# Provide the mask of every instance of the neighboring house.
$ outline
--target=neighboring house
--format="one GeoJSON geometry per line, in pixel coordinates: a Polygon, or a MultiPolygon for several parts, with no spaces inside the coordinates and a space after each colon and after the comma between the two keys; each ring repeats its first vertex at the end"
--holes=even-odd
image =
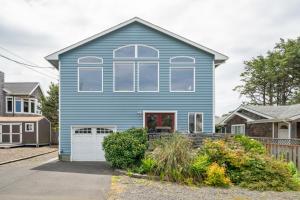
{"type": "Polygon", "coordinates": [[[300,138],[300,104],[294,104],[296,105],[276,106],[254,106],[250,105],[246,106],[241,106],[224,118],[216,125],[223,127],[223,132],[237,134],[243,134],[254,137],[265,137],[286,139],[295,138],[300,138]]]}
{"type": "Polygon", "coordinates": [[[229,57],[177,35],[157,26],[138,18],[134,18],[47,56],[46,59],[60,71],[60,158],[64,160],[87,161],[104,160],[104,156],[101,144],[104,136],[111,132],[125,130],[132,127],[143,127],[148,128],[149,132],[176,131],[185,132],[197,132],[210,133],[214,132],[214,71],[217,66],[225,62],[229,57]]]}
{"type": "Polygon", "coordinates": [[[32,145],[38,146],[48,144],[50,143],[50,122],[46,118],[42,116],[38,106],[40,98],[43,94],[41,89],[39,83],[35,82],[4,82],[4,73],[0,71],[0,146],[32,145]]]}

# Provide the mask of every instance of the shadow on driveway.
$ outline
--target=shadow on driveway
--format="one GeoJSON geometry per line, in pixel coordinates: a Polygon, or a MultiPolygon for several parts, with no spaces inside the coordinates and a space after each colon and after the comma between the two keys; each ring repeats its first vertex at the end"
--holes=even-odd
{"type": "Polygon", "coordinates": [[[107,162],[72,162],[57,161],[53,162],[47,163],[31,169],[32,170],[45,171],[73,173],[88,174],[107,175],[111,175],[113,174],[113,170],[109,165],[107,162]]]}

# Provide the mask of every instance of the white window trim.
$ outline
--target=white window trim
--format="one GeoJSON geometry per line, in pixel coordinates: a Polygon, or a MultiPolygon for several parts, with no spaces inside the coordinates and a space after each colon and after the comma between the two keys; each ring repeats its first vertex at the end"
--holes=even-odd
{"type": "Polygon", "coordinates": [[[177,130],[177,110],[169,110],[171,111],[165,110],[143,110],[143,128],[147,127],[146,126],[145,121],[145,114],[148,113],[174,113],[174,132],[178,131],[177,130]]]}
{"type": "Polygon", "coordinates": [[[26,98],[14,97],[13,104],[14,104],[13,107],[13,112],[8,112],[11,113],[21,114],[34,115],[41,114],[38,111],[37,107],[38,101],[38,100],[34,98],[26,98]],[[28,106],[29,112],[24,112],[24,99],[28,99],[29,106],[28,104],[28,106]],[[19,101],[17,100],[21,101],[21,111],[19,112],[16,111],[16,101],[19,101]],[[31,102],[34,101],[35,111],[33,114],[31,111],[31,102]]]}
{"type": "Polygon", "coordinates": [[[187,115],[188,119],[188,133],[190,133],[189,127],[190,129],[189,124],[190,124],[189,115],[192,113],[194,113],[194,123],[196,123],[196,116],[197,114],[201,114],[202,116],[202,132],[196,131],[196,125],[194,125],[194,128],[193,133],[204,133],[204,113],[202,112],[188,112],[188,117],[187,115]]]}
{"type": "Polygon", "coordinates": [[[160,69],[159,62],[157,61],[140,61],[142,62],[137,62],[137,91],[140,92],[159,92],[160,88],[160,69]],[[139,71],[140,64],[144,64],[145,63],[156,63],[157,65],[157,90],[150,91],[146,91],[140,90],[139,85],[140,87],[140,69],[139,71]]]}
{"type": "Polygon", "coordinates": [[[25,132],[34,132],[34,123],[25,123],[25,132]],[[31,125],[31,129],[27,129],[27,125],[31,125]]]}
{"type": "Polygon", "coordinates": [[[121,59],[123,60],[130,59],[128,60],[133,59],[158,59],[160,54],[159,50],[151,46],[146,45],[142,44],[130,44],[122,46],[121,46],[116,49],[113,50],[113,59],[121,59]],[[141,46],[150,48],[156,51],[157,53],[157,57],[138,57],[138,46],[141,46]],[[115,54],[116,51],[122,48],[129,47],[131,46],[134,46],[134,57],[116,57],[115,54]]]}
{"type": "Polygon", "coordinates": [[[116,61],[114,62],[113,63],[113,92],[120,93],[124,93],[135,92],[135,73],[136,75],[135,70],[135,62],[121,61],[116,61]],[[131,90],[125,91],[127,90],[117,91],[115,89],[115,64],[133,64],[133,90],[131,90]]]}
{"type": "Polygon", "coordinates": [[[231,133],[234,134],[241,134],[245,135],[245,130],[246,132],[245,128],[245,124],[235,124],[231,125],[231,133]],[[235,127],[239,127],[239,126],[243,128],[244,133],[233,133],[232,131],[234,126],[235,127]]]}
{"type": "Polygon", "coordinates": [[[14,97],[10,96],[6,96],[5,105],[6,109],[6,113],[13,113],[14,109],[14,97]],[[12,111],[9,112],[8,109],[8,102],[7,104],[9,97],[11,99],[12,103],[12,111]]]}
{"type": "Polygon", "coordinates": [[[90,93],[88,92],[97,93],[102,93],[103,91],[103,67],[78,67],[77,72],[77,92],[80,93],[90,93]],[[97,90],[92,91],[88,91],[80,90],[79,84],[80,82],[79,76],[79,72],[81,68],[84,69],[101,69],[102,73],[102,82],[101,86],[102,84],[101,90],[97,91],[97,90]]]}
{"type": "Polygon", "coordinates": [[[182,92],[186,93],[186,92],[188,93],[195,92],[195,67],[193,66],[189,66],[183,67],[185,66],[181,67],[177,66],[176,67],[174,66],[170,66],[169,73],[169,91],[172,92],[182,92]],[[186,69],[188,68],[193,69],[193,90],[189,91],[183,90],[178,91],[180,90],[172,90],[171,80],[172,80],[171,74],[172,74],[171,72],[173,68],[186,69]]]}
{"type": "Polygon", "coordinates": [[[86,56],[78,58],[77,63],[82,65],[83,64],[89,64],[96,65],[103,64],[103,58],[95,56],[86,56]],[[86,58],[95,58],[99,60],[101,62],[97,63],[93,63],[83,62],[82,63],[80,62],[83,58],[84,60],[86,58]]]}
{"type": "Polygon", "coordinates": [[[190,56],[173,56],[175,57],[171,57],[169,60],[169,63],[172,64],[195,64],[195,58],[190,56]],[[177,59],[175,58],[189,58],[193,60],[193,62],[172,62],[173,59],[177,59]]]}

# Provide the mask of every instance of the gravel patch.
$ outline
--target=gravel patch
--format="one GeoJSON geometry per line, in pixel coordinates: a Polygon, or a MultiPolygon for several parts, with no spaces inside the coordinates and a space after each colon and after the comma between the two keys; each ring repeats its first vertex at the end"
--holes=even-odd
{"type": "Polygon", "coordinates": [[[54,147],[45,146],[43,147],[38,147],[40,148],[32,147],[20,147],[5,149],[0,149],[0,163],[5,162],[12,160],[18,159],[31,156],[37,155],[49,152],[56,150],[58,148],[54,147]]]}
{"type": "Polygon", "coordinates": [[[251,191],[237,187],[231,187],[228,189],[208,187],[192,187],[165,182],[154,181],[142,179],[131,178],[127,176],[115,176],[112,180],[112,185],[109,200],[177,200],[245,200],[300,200],[300,192],[279,192],[267,191],[263,192],[255,191],[251,191]]]}

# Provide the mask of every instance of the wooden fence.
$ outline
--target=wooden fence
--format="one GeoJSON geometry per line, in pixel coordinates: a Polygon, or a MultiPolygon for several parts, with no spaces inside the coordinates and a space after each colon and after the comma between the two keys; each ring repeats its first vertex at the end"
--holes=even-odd
{"type": "Polygon", "coordinates": [[[261,142],[265,145],[266,148],[268,153],[273,156],[277,159],[283,159],[288,162],[292,161],[292,163],[293,161],[299,170],[300,170],[300,139],[287,139],[267,138],[262,138],[254,137],[252,138],[261,142]]]}
{"type": "MultiPolygon", "coordinates": [[[[300,170],[300,139],[280,139],[260,137],[250,137],[255,140],[259,141],[264,144],[268,153],[273,156],[277,159],[281,158],[288,162],[293,161],[299,170],[300,170]]],[[[197,148],[201,147],[202,144],[205,139],[213,139],[211,140],[219,139],[223,139],[232,137],[232,134],[183,134],[186,136],[191,139],[194,147],[197,148]]],[[[148,136],[148,140],[152,140],[160,138],[169,137],[170,137],[171,133],[149,133],[148,136]]]]}

